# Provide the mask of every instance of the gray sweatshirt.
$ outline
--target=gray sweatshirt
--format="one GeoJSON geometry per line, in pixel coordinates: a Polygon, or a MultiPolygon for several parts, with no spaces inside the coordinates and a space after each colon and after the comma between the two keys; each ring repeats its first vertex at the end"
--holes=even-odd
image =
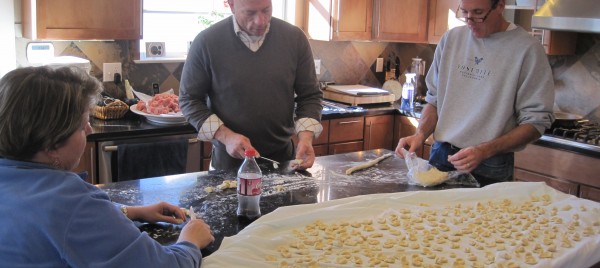
{"type": "Polygon", "coordinates": [[[496,138],[523,124],[531,124],[541,133],[552,124],[554,118],[552,112],[554,97],[554,88],[552,72],[546,55],[539,41],[531,36],[520,27],[508,31],[495,33],[486,38],[474,38],[467,26],[461,26],[448,31],[441,40],[436,49],[432,65],[426,77],[428,89],[426,101],[437,107],[438,120],[434,135],[436,141],[447,142],[462,148],[479,144],[496,138]]]}

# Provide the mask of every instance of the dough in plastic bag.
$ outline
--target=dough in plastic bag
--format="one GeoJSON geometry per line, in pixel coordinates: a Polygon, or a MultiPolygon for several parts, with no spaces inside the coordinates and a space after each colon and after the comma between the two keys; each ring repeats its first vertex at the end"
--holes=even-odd
{"type": "MultiPolygon", "coordinates": [[[[443,172],[429,164],[427,160],[417,157],[415,153],[410,153],[404,149],[402,149],[402,153],[409,171],[407,174],[411,183],[426,187],[431,186],[435,186],[448,181],[451,179],[458,178],[465,173],[457,171],[443,172]]],[[[478,185],[477,181],[469,173],[467,183],[477,187],[478,185]]],[[[463,180],[460,184],[464,184],[463,180]]]]}

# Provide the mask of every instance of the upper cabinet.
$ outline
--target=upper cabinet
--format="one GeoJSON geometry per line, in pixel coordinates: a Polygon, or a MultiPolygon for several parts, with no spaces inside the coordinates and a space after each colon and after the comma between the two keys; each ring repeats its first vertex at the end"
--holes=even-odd
{"type": "Polygon", "coordinates": [[[437,44],[440,40],[445,32],[455,27],[460,26],[466,24],[456,18],[456,10],[458,6],[458,0],[430,0],[429,14],[428,33],[428,42],[432,44],[437,44]]]}
{"type": "Polygon", "coordinates": [[[311,39],[331,41],[371,40],[372,32],[373,0],[309,0],[306,17],[306,31],[311,39]]]}
{"type": "Polygon", "coordinates": [[[404,42],[427,43],[427,18],[428,0],[308,0],[305,29],[310,39],[329,41],[347,41],[368,40],[398,42],[404,42]]]}
{"type": "Polygon", "coordinates": [[[423,43],[427,43],[427,28],[428,8],[429,0],[375,0],[375,8],[373,26],[373,40],[381,41],[400,42],[423,43]]]}
{"type": "Polygon", "coordinates": [[[23,37],[31,39],[50,40],[54,39],[63,40],[101,40],[118,39],[127,40],[140,39],[142,35],[141,26],[142,5],[140,0],[54,0],[50,1],[44,0],[22,0],[23,37]]]}
{"type": "MultiPolygon", "coordinates": [[[[522,27],[532,35],[540,40],[540,41],[544,47],[546,54],[551,55],[571,55],[575,53],[577,33],[573,32],[566,32],[545,30],[533,28],[531,27],[532,15],[536,12],[539,5],[529,6],[507,5],[505,6],[504,17],[508,20],[522,27]]],[[[543,0],[538,0],[537,3],[539,3],[543,0]]]]}

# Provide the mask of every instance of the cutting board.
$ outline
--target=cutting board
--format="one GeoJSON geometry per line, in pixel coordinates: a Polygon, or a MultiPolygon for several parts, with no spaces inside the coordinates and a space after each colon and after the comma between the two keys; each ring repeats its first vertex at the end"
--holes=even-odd
{"type": "Polygon", "coordinates": [[[394,102],[396,100],[395,95],[386,90],[359,85],[328,85],[323,92],[325,99],[346,103],[353,105],[394,102]]]}

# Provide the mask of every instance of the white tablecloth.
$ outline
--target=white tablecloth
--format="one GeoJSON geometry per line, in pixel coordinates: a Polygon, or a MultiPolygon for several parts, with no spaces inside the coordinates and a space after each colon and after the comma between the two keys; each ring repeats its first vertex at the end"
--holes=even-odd
{"type": "MultiPolygon", "coordinates": [[[[281,246],[286,247],[295,240],[294,230],[302,232],[304,227],[318,220],[326,224],[375,220],[391,213],[410,210],[413,215],[434,211],[438,217],[444,218],[447,225],[457,227],[450,223],[458,217],[451,215],[441,216],[443,210],[472,207],[479,205],[505,202],[510,201],[515,206],[529,202],[534,198],[540,200],[534,203],[541,205],[543,197],[551,200],[544,204],[539,216],[533,218],[549,218],[562,220],[562,227],[577,221],[577,227],[569,236],[576,231],[581,239],[568,248],[560,246],[561,237],[567,233],[567,228],[561,229],[556,238],[557,250],[552,258],[538,258],[535,265],[525,264],[522,258],[503,259],[502,256],[513,255],[520,242],[504,241],[506,247],[502,249],[488,248],[484,249],[495,254],[495,262],[483,267],[496,267],[500,263],[518,262],[521,267],[588,267],[600,261],[600,203],[578,198],[557,191],[541,183],[507,182],[487,186],[483,188],[469,188],[434,191],[423,191],[359,196],[314,204],[283,207],[260,218],[233,237],[226,237],[217,251],[203,260],[202,267],[279,267],[283,261],[293,266],[297,258],[284,258],[278,250],[281,246]],[[592,231],[592,235],[581,235],[583,230],[592,231]],[[267,261],[266,256],[276,256],[277,260],[267,261]]],[[[466,236],[459,243],[460,247],[454,250],[454,255],[446,249],[437,253],[448,260],[444,266],[451,267],[456,258],[466,260],[475,253],[480,263],[485,257],[482,251],[464,249],[474,245],[466,236]]],[[[355,263],[341,264],[330,260],[326,262],[318,262],[319,267],[357,267],[355,263]]],[[[425,251],[431,251],[422,246],[418,250],[410,249],[405,252],[408,256],[423,255],[425,251]]],[[[390,264],[390,267],[401,267],[400,261],[390,264]]],[[[310,254],[314,256],[321,254],[313,249],[310,254]]],[[[535,244],[540,242],[532,241],[528,248],[533,248],[535,244]]],[[[432,263],[426,257],[423,263],[432,263]]],[[[465,267],[470,267],[470,262],[466,261],[465,267]]],[[[448,247],[453,243],[448,242],[444,247],[448,247]]],[[[396,254],[383,250],[387,254],[396,254]]],[[[299,267],[308,267],[306,263],[299,267]]],[[[366,261],[362,266],[369,266],[366,261]]],[[[356,251],[352,254],[362,254],[356,251]]],[[[545,230],[539,230],[540,234],[545,230]]]]}

